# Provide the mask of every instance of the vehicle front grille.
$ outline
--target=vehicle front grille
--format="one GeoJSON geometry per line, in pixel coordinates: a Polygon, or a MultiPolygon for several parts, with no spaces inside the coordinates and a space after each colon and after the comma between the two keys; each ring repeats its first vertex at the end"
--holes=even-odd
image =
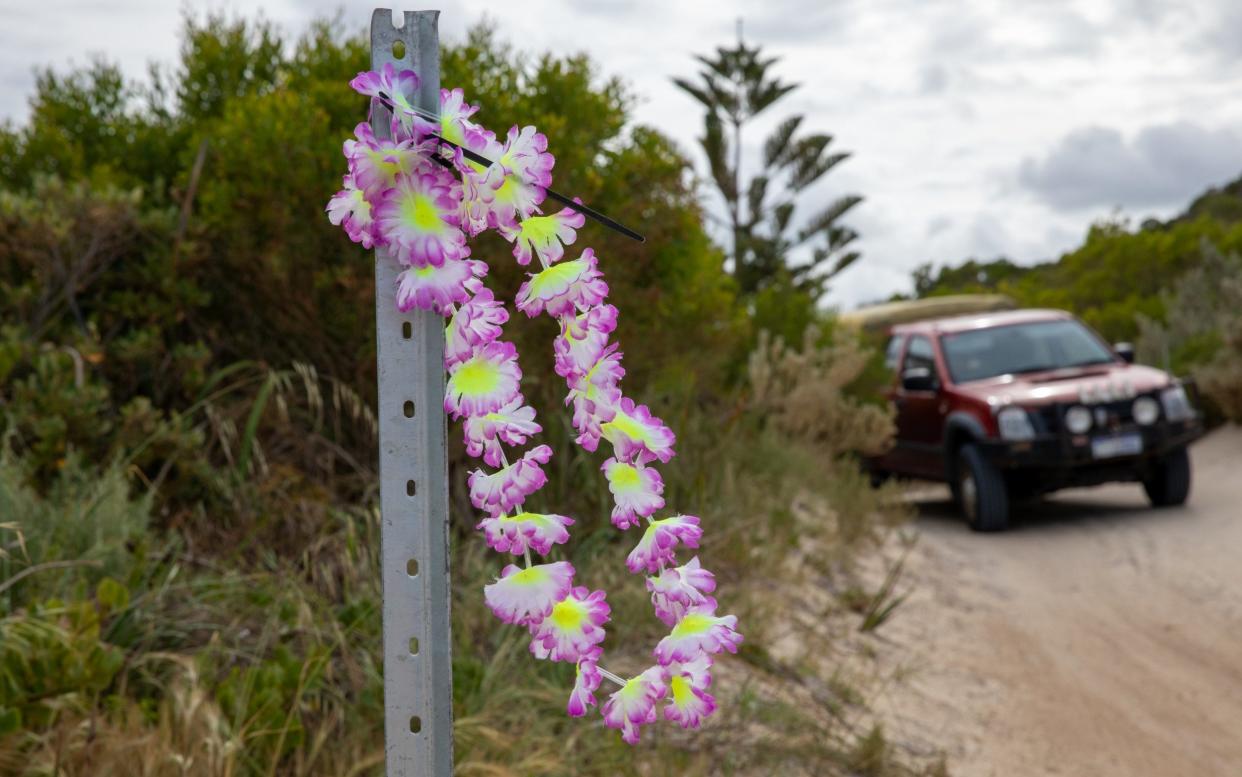
{"type": "MultiPolygon", "coordinates": [[[[1132,414],[1133,398],[1109,402],[1086,404],[1093,414],[1092,431],[1115,429],[1134,423],[1132,414]]],[[[1065,432],[1064,415],[1069,408],[1081,403],[1058,403],[1042,406],[1033,412],[1038,433],[1057,434],[1065,432]]]]}

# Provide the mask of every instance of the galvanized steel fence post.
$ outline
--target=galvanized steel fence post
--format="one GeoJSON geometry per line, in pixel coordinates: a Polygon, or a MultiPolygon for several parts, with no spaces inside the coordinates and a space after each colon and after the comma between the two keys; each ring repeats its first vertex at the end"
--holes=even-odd
{"type": "MultiPolygon", "coordinates": [[[[443,363],[444,321],[436,314],[424,311],[398,312],[394,299],[398,266],[386,249],[375,253],[380,489],[386,763],[388,777],[449,777],[452,771],[452,701],[448,535],[447,430],[442,406],[445,383],[443,363]]],[[[439,114],[438,11],[405,12],[403,26],[395,29],[389,9],[376,9],[371,20],[371,66],[376,71],[391,62],[397,69],[414,69],[422,82],[414,104],[428,112],[439,114]]],[[[390,137],[389,112],[378,105],[373,111],[372,128],[378,138],[390,137]]]]}

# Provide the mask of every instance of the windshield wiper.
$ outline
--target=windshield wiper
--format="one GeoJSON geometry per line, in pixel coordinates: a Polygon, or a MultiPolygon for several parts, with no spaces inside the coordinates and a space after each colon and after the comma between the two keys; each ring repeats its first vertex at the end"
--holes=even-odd
{"type": "Polygon", "coordinates": [[[1112,359],[1106,358],[1096,358],[1085,361],[1077,362],[1065,365],[1063,368],[1073,368],[1112,363],[1112,359]]]}

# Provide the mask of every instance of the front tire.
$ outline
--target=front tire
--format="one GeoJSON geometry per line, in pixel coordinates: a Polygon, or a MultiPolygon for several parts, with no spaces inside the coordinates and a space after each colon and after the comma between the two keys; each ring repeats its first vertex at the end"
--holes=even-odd
{"type": "Polygon", "coordinates": [[[1009,517],[1009,497],[1006,483],[1000,471],[975,445],[968,444],[960,448],[955,483],[958,502],[971,529],[981,532],[1002,531],[1008,527],[1009,517]]]}
{"type": "Polygon", "coordinates": [[[1191,468],[1187,450],[1183,447],[1170,452],[1154,463],[1151,473],[1143,481],[1143,487],[1153,507],[1163,507],[1180,505],[1185,503],[1189,495],[1191,483],[1191,468]]]}

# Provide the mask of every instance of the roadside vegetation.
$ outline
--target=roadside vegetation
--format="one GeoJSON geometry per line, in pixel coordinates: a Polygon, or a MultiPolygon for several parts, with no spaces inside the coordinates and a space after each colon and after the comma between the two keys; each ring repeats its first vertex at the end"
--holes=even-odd
{"type": "MultiPolygon", "coordinates": [[[[367,111],[344,82],[368,64],[364,39],[324,22],[293,42],[265,24],[214,18],[186,21],[179,61],[137,85],[103,59],[74,72],[41,72],[26,123],[0,127],[0,594],[0,773],[18,775],[375,775],[383,763],[372,258],[327,223],[322,207],[339,182],[339,143],[367,111]]],[[[875,357],[815,313],[813,294],[780,285],[767,290],[763,310],[822,325],[797,347],[768,337],[707,234],[686,158],[660,131],[629,122],[632,95],[583,56],[523,55],[481,27],[443,53],[443,82],[465,87],[493,128],[534,122],[557,150],[557,185],[647,233],[645,247],[588,227],[581,235],[605,261],[627,357],[626,387],[655,406],[678,432],[680,454],[665,474],[670,502],[702,516],[710,530],[702,553],[717,573],[726,608],[740,616],[748,640],[716,683],[724,713],[692,740],[667,727],[633,750],[593,719],[573,720],[563,714],[572,669],[530,660],[523,635],[487,614],[479,592],[501,564],[473,532],[458,430],[452,430],[454,697],[459,775],[773,774],[911,774],[911,769],[879,729],[855,729],[867,686],[834,684],[813,665],[788,662],[770,648],[795,615],[860,618],[828,600],[808,612],[801,587],[838,573],[904,518],[888,491],[872,491],[851,457],[885,445],[892,421],[864,399],[875,357]]],[[[526,355],[527,390],[556,453],[539,505],[578,520],[568,556],[592,584],[607,586],[623,644],[651,645],[661,631],[635,578],[621,583],[626,546],[607,521],[610,502],[594,458],[575,447],[550,370],[549,332],[538,322],[515,321],[508,327],[526,355]]],[[[480,244],[499,296],[511,296],[521,278],[505,244],[480,244]]],[[[831,655],[831,644],[806,642],[801,652],[831,655]]]]}

